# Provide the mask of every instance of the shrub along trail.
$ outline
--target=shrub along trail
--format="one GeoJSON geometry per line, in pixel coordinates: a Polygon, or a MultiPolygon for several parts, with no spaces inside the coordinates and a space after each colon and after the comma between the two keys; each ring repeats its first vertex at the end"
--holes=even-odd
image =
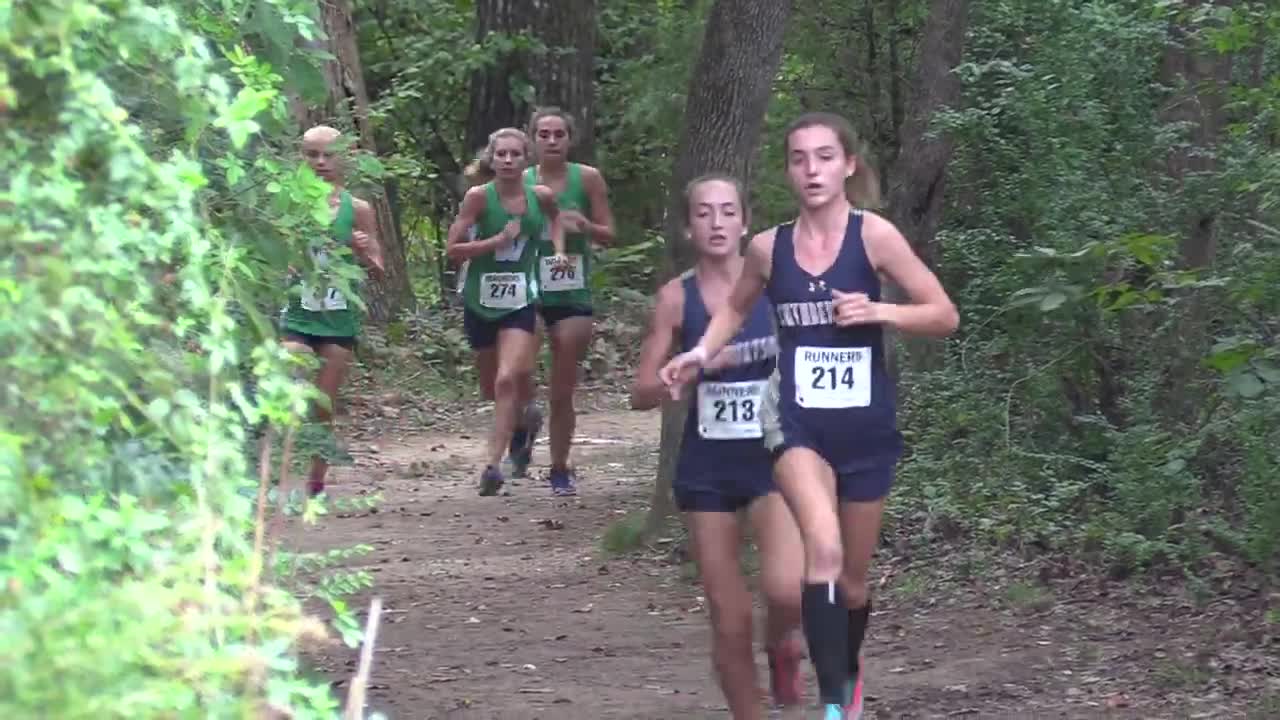
{"type": "MultiPolygon", "coordinates": [[[[656,461],[659,415],[628,412],[620,396],[596,393],[583,401],[579,429],[580,497],[556,500],[545,487],[545,434],[535,453],[534,479],[515,481],[501,497],[479,498],[473,488],[488,415],[486,410],[442,411],[439,406],[376,393],[353,398],[343,431],[356,464],[334,470],[331,490],[342,496],[381,494],[384,501],[373,511],[335,512],[311,527],[291,520],[286,543],[312,551],[369,544],[373,550],[347,564],[373,573],[375,588],[352,600],[365,606],[375,592],[385,605],[371,680],[370,707],[395,720],[450,718],[554,719],[599,718],[722,718],[728,716],[711,674],[705,608],[691,570],[670,541],[624,554],[605,553],[601,541],[608,528],[646,505],[656,461]],[[433,425],[424,431],[417,420],[429,415],[433,425]]],[[[868,649],[868,718],[1042,717],[1243,718],[1280,716],[1276,626],[1266,622],[1267,591],[1245,579],[1214,585],[1196,607],[1179,583],[1157,583],[1142,589],[1063,562],[1009,560],[962,547],[921,547],[902,529],[886,539],[876,568],[876,606],[868,649]]],[[[344,696],[358,655],[338,642],[312,651],[308,659],[344,696]]],[[[768,682],[760,652],[761,682],[768,682]]]]}

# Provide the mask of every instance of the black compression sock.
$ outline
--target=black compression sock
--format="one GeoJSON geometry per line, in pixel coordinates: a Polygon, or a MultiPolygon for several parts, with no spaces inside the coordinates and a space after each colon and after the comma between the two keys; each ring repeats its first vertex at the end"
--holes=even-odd
{"type": "Polygon", "coordinates": [[[845,700],[845,689],[850,663],[849,656],[849,612],[844,606],[835,582],[827,583],[806,583],[802,592],[802,613],[804,633],[808,642],[809,654],[817,676],[820,696],[822,704],[843,704],[845,700]]]}
{"type": "Polygon", "coordinates": [[[860,652],[865,636],[871,610],[871,603],[868,598],[867,604],[860,608],[848,610],[849,626],[848,642],[849,646],[849,668],[852,676],[856,678],[860,667],[860,652]]]}

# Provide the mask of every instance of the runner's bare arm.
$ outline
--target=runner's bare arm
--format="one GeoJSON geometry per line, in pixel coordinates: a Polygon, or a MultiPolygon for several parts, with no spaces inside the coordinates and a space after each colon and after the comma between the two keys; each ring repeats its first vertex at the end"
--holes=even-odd
{"type": "Polygon", "coordinates": [[[470,188],[464,196],[458,215],[448,229],[446,253],[450,260],[461,261],[493,252],[511,241],[506,235],[505,231],[489,238],[473,240],[468,239],[469,229],[474,225],[485,208],[486,198],[484,185],[470,188]]]}
{"type": "Polygon", "coordinates": [[[353,237],[353,244],[357,246],[357,251],[370,274],[375,279],[381,279],[385,274],[385,263],[378,231],[377,216],[371,204],[361,199],[355,199],[354,203],[355,215],[355,230],[365,236],[359,239],[353,237]]]}
{"type": "Polygon", "coordinates": [[[557,256],[563,257],[565,253],[565,246],[564,229],[554,192],[548,187],[539,185],[534,188],[535,195],[543,213],[551,227],[551,240],[557,256]]]}
{"type": "Polygon", "coordinates": [[[905,291],[910,302],[904,304],[886,303],[869,303],[873,308],[873,315],[878,321],[892,326],[905,333],[931,337],[945,337],[955,331],[959,322],[958,311],[934,273],[923,263],[897,228],[889,220],[868,211],[864,216],[863,236],[869,259],[878,272],[885,274],[905,291]]]}
{"type": "Polygon", "coordinates": [[[657,373],[670,356],[680,327],[683,310],[683,294],[680,278],[668,282],[659,290],[651,318],[649,331],[643,342],[631,391],[631,408],[635,410],[647,410],[657,407],[669,394],[666,386],[657,373]]]}
{"type": "Polygon", "coordinates": [[[583,180],[591,205],[591,219],[586,224],[586,230],[592,242],[604,246],[612,244],[616,240],[614,218],[608,198],[607,184],[601,172],[596,167],[582,166],[583,180]]]}

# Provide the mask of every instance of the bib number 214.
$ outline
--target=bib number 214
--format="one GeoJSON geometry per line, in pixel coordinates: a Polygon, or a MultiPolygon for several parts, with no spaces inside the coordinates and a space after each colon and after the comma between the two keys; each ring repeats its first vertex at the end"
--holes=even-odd
{"type": "Polygon", "coordinates": [[[871,401],[871,348],[844,348],[798,347],[795,352],[795,374],[796,402],[800,407],[831,409],[869,406],[871,401]]]}

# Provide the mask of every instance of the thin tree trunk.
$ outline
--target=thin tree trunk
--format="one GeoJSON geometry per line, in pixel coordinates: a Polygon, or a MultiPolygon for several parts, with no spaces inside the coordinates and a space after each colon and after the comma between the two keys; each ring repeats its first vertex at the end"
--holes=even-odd
{"type": "MultiPolygon", "coordinates": [[[[1164,122],[1184,125],[1188,132],[1187,142],[1176,146],[1166,159],[1166,171],[1180,195],[1179,205],[1185,213],[1180,219],[1184,228],[1179,249],[1182,266],[1192,270],[1208,269],[1213,263],[1218,249],[1218,199],[1188,187],[1188,181],[1215,172],[1218,166],[1215,150],[1224,122],[1224,101],[1231,81],[1232,57],[1205,47],[1193,31],[1179,23],[1173,23],[1160,67],[1160,80],[1174,91],[1160,116],[1164,122]]],[[[1209,347],[1207,304],[1196,299],[1212,291],[1191,291],[1168,341],[1170,365],[1164,376],[1159,403],[1171,427],[1183,425],[1203,406],[1201,386],[1205,378],[1199,362],[1209,347]]],[[[1230,1],[1209,2],[1191,0],[1191,6],[1213,5],[1230,6],[1230,1]]]]}
{"type": "MultiPolygon", "coordinates": [[[[962,59],[970,9],[970,0],[931,0],[929,15],[924,27],[911,94],[899,134],[899,153],[889,175],[892,179],[887,195],[889,216],[925,263],[933,268],[936,260],[935,244],[942,213],[947,167],[953,151],[953,141],[945,134],[929,134],[931,120],[940,109],[958,104],[961,99],[962,84],[953,71],[962,59]]],[[[913,341],[910,347],[912,355],[919,356],[921,365],[929,364],[931,344],[913,341]]],[[[900,302],[906,299],[900,288],[890,285],[885,291],[891,301],[900,302]]],[[[897,368],[896,359],[891,359],[891,367],[897,368]]]]}
{"type": "MultiPolygon", "coordinates": [[[[668,245],[666,277],[670,277],[688,267],[692,260],[684,239],[685,218],[681,214],[684,186],[694,177],[712,171],[730,173],[749,184],[752,161],[775,75],[781,62],[782,44],[792,4],[789,0],[717,0],[710,10],[700,54],[691,76],[684,115],[685,120],[674,161],[664,226],[668,245]]],[[[672,511],[670,494],[688,403],[671,403],[664,406],[658,475],[645,531],[657,530],[672,511]]]]}
{"type": "Polygon", "coordinates": [[[555,105],[573,114],[578,123],[573,159],[583,162],[591,162],[594,156],[595,93],[594,60],[597,42],[596,24],[597,0],[540,0],[541,8],[534,18],[533,32],[547,47],[547,52],[533,62],[537,92],[535,104],[542,106],[555,105]]]}
{"type": "MultiPolygon", "coordinates": [[[[341,120],[348,119],[356,129],[358,145],[361,150],[376,155],[377,151],[373,127],[369,115],[369,99],[366,91],[349,0],[320,0],[319,8],[326,37],[326,48],[335,58],[324,64],[323,71],[329,91],[327,101],[321,106],[307,107],[298,96],[293,99],[294,117],[305,127],[328,123],[341,124],[341,120]]],[[[388,320],[411,300],[406,258],[399,225],[388,201],[388,188],[384,185],[381,192],[367,199],[375,210],[386,267],[384,279],[369,282],[366,299],[370,307],[370,319],[380,323],[388,320]]]]}
{"type": "MultiPolygon", "coordinates": [[[[491,132],[503,127],[522,127],[527,111],[527,104],[513,96],[512,87],[533,84],[523,69],[528,66],[528,60],[522,52],[511,52],[498,57],[493,65],[474,72],[471,80],[469,109],[466,130],[465,156],[484,147],[491,132]]],[[[483,42],[486,36],[497,33],[512,35],[528,32],[531,28],[534,6],[531,0],[475,0],[476,43],[483,42]]]]}

